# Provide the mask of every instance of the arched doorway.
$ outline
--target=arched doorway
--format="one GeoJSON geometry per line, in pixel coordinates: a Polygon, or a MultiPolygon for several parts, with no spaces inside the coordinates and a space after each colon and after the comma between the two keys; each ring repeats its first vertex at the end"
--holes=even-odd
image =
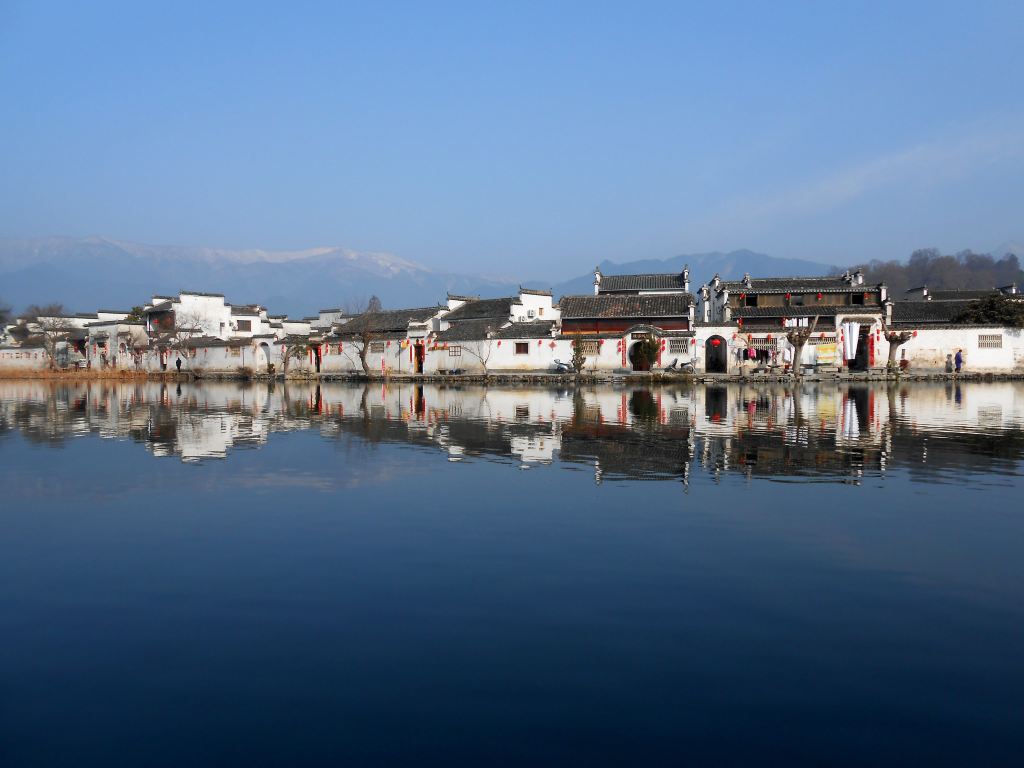
{"type": "Polygon", "coordinates": [[[271,355],[270,348],[267,342],[261,342],[258,348],[263,356],[261,363],[263,369],[270,373],[271,359],[271,355]]]}
{"type": "Polygon", "coordinates": [[[633,371],[650,371],[657,359],[657,343],[651,338],[641,338],[633,343],[629,350],[629,360],[633,371]]]}
{"type": "Polygon", "coordinates": [[[705,343],[705,371],[709,373],[727,373],[728,364],[726,340],[720,336],[716,335],[707,339],[705,343]]]}

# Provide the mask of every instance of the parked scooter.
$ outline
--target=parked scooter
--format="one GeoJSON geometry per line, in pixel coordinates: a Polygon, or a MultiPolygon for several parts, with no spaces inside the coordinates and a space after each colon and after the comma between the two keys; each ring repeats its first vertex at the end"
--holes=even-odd
{"type": "Polygon", "coordinates": [[[667,373],[694,374],[695,370],[695,362],[694,360],[679,362],[679,358],[675,358],[669,365],[664,368],[664,372],[667,373]]]}
{"type": "Polygon", "coordinates": [[[553,362],[555,370],[555,373],[561,374],[572,373],[573,371],[572,365],[569,363],[563,362],[556,359],[553,362]]]}

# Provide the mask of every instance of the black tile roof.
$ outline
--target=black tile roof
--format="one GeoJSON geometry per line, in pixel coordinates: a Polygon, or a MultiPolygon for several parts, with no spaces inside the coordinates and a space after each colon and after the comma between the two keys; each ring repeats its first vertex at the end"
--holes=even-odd
{"type": "Polygon", "coordinates": [[[999,295],[1002,293],[997,289],[940,289],[936,290],[928,289],[928,296],[907,297],[907,300],[927,301],[928,299],[941,301],[956,300],[963,300],[968,301],[982,299],[994,295],[999,295]]]}
{"type": "Polygon", "coordinates": [[[437,334],[437,341],[462,341],[481,340],[485,338],[488,330],[496,333],[504,323],[508,321],[507,316],[498,318],[481,318],[465,320],[456,323],[447,329],[437,334]]]}
{"type": "Polygon", "coordinates": [[[496,338],[505,339],[529,339],[546,338],[551,337],[551,332],[554,325],[554,321],[536,321],[532,322],[523,322],[513,323],[506,327],[499,329],[495,335],[496,338]]]}
{"type": "Polygon", "coordinates": [[[958,300],[902,301],[895,303],[893,309],[893,323],[951,323],[953,318],[963,311],[971,304],[971,300],[958,300]]]}
{"type": "Polygon", "coordinates": [[[342,336],[351,335],[365,331],[377,333],[386,332],[400,332],[405,333],[410,322],[423,322],[431,318],[438,312],[440,308],[436,307],[389,310],[358,315],[348,322],[338,327],[337,333],[342,336]]]}
{"type": "Polygon", "coordinates": [[[751,278],[749,286],[743,281],[721,281],[719,290],[727,289],[731,292],[766,293],[811,292],[845,293],[874,292],[880,288],[880,284],[871,285],[867,284],[851,285],[843,276],[830,276],[828,277],[787,277],[751,278]]]}
{"type": "Polygon", "coordinates": [[[469,302],[445,315],[444,319],[450,322],[457,322],[463,320],[501,317],[506,323],[511,313],[511,306],[518,298],[505,297],[505,298],[474,300],[469,302]]]}
{"type": "Polygon", "coordinates": [[[649,273],[645,274],[619,275],[603,275],[599,284],[599,293],[609,293],[648,290],[685,291],[685,283],[681,273],[649,273]]]}
{"type": "Polygon", "coordinates": [[[563,320],[570,319],[626,318],[633,319],[674,317],[686,316],[693,301],[691,294],[636,295],[621,295],[613,294],[594,296],[565,296],[560,299],[560,307],[563,320]]]}
{"type": "Polygon", "coordinates": [[[880,314],[884,311],[882,305],[834,305],[815,306],[750,307],[742,307],[731,310],[732,316],[736,318],[756,318],[760,317],[771,318],[788,318],[822,316],[833,317],[840,314],[852,315],[857,314],[880,314]]]}
{"type": "Polygon", "coordinates": [[[231,305],[231,314],[234,315],[254,316],[259,314],[259,307],[256,305],[231,305]]]}

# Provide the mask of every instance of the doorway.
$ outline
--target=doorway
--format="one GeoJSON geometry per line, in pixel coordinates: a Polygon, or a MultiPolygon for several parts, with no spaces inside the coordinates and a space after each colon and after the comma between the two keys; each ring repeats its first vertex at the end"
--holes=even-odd
{"type": "Polygon", "coordinates": [[[414,351],[414,372],[417,374],[422,374],[424,369],[425,351],[425,343],[415,342],[413,347],[414,351]]]}
{"type": "Polygon", "coordinates": [[[629,360],[633,371],[643,372],[650,371],[657,357],[657,346],[654,340],[650,338],[642,338],[631,345],[629,352],[629,360]]]}
{"type": "Polygon", "coordinates": [[[724,338],[716,335],[709,338],[705,341],[705,371],[708,373],[727,373],[728,362],[727,355],[727,344],[724,338]]]}
{"type": "Polygon", "coordinates": [[[869,370],[870,358],[869,342],[871,335],[870,326],[865,325],[860,328],[858,335],[858,342],[855,357],[848,362],[850,372],[863,372],[869,370]]]}

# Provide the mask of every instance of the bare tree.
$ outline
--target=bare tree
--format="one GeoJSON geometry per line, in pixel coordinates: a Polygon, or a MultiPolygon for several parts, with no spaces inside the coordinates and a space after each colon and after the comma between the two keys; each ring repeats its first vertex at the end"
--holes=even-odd
{"type": "Polygon", "coordinates": [[[200,316],[188,313],[175,312],[174,323],[167,335],[166,340],[168,348],[184,361],[186,367],[191,367],[189,361],[194,356],[195,350],[194,341],[203,335],[203,330],[200,316]]]}
{"type": "Polygon", "coordinates": [[[898,366],[896,362],[896,358],[899,347],[908,342],[914,336],[913,332],[907,331],[898,331],[888,328],[883,321],[882,326],[882,332],[884,337],[889,344],[888,356],[886,367],[887,371],[898,370],[898,366]]]}
{"type": "Polygon", "coordinates": [[[47,356],[50,369],[55,369],[58,365],[58,354],[61,349],[66,350],[69,337],[74,326],[66,315],[62,304],[55,303],[44,305],[30,305],[25,312],[26,319],[37,327],[37,332],[41,339],[44,351],[47,356]]]}
{"type": "Polygon", "coordinates": [[[309,353],[309,342],[299,337],[292,338],[285,339],[281,346],[282,371],[286,377],[292,360],[300,360],[309,353]]]}
{"type": "Polygon", "coordinates": [[[485,331],[483,340],[462,342],[460,344],[462,351],[477,360],[483,368],[484,375],[488,376],[488,362],[493,349],[492,339],[493,331],[489,326],[485,331]]]}
{"type": "Polygon", "coordinates": [[[793,373],[795,377],[802,377],[801,359],[804,347],[815,331],[820,317],[816,315],[809,326],[800,326],[792,328],[787,332],[786,337],[790,344],[794,347],[793,360],[793,373]]]}
{"type": "Polygon", "coordinates": [[[379,330],[374,317],[380,310],[372,308],[381,306],[379,300],[373,301],[377,297],[372,297],[365,311],[348,323],[338,326],[342,338],[343,350],[342,354],[353,362],[352,352],[354,352],[365,376],[370,377],[371,373],[367,358],[373,344],[383,339],[384,335],[379,330]]]}

